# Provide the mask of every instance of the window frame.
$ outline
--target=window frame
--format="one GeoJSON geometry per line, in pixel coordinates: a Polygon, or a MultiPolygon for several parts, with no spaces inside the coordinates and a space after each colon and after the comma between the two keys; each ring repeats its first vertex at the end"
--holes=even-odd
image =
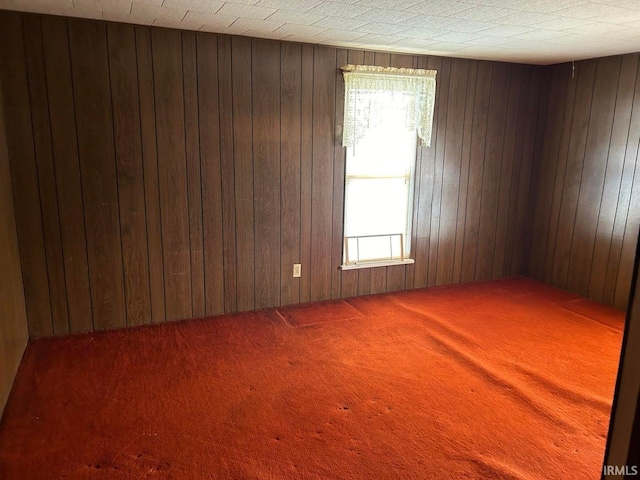
{"type": "Polygon", "coordinates": [[[417,132],[413,130],[414,146],[412,150],[411,167],[405,174],[385,175],[348,174],[349,151],[345,148],[344,157],[344,177],[343,216],[342,220],[343,234],[342,261],[340,266],[341,270],[348,270],[410,264],[416,263],[413,258],[414,248],[413,242],[414,232],[414,213],[416,200],[415,193],[416,174],[420,144],[418,140],[417,132]],[[350,178],[363,180],[396,179],[404,179],[407,186],[407,211],[404,231],[374,235],[362,235],[356,236],[346,235],[347,203],[348,199],[347,186],[350,178]],[[390,258],[366,260],[350,262],[347,253],[347,238],[386,236],[392,236],[399,234],[403,235],[401,249],[401,259],[390,258]]]}

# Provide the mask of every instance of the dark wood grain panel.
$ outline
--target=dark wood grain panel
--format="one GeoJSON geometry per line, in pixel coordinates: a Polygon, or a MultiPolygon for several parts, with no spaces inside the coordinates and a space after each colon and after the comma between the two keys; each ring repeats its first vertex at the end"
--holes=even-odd
{"type": "Polygon", "coordinates": [[[197,75],[201,176],[201,191],[204,252],[205,298],[206,306],[205,313],[209,315],[225,313],[225,268],[224,261],[225,245],[223,239],[223,220],[224,212],[222,196],[223,189],[221,171],[220,115],[219,117],[218,47],[217,38],[211,35],[197,34],[197,75]]]}
{"type": "Polygon", "coordinates": [[[592,261],[595,237],[601,203],[614,114],[617,89],[611,87],[616,85],[620,74],[621,57],[611,57],[597,61],[589,130],[587,136],[582,174],[569,266],[568,289],[584,296],[589,295],[589,267],[592,261]]]}
{"type": "Polygon", "coordinates": [[[192,316],[191,272],[191,261],[189,237],[189,223],[185,139],[181,36],[179,31],[153,29],[151,37],[152,41],[157,144],[158,168],[164,272],[166,320],[188,318],[192,316]]]}
{"type": "Polygon", "coordinates": [[[114,145],[114,127],[112,113],[106,27],[104,23],[69,20],[69,33],[75,110],[77,118],[77,136],[87,237],[87,245],[94,329],[106,329],[127,325],[123,281],[123,266],[117,178],[114,145]]]}
{"type": "MultiPolygon", "coordinates": [[[[577,84],[576,89],[576,98],[573,111],[573,123],[567,158],[564,189],[563,187],[560,209],[560,221],[557,229],[554,267],[552,273],[552,283],[563,288],[566,287],[569,268],[569,259],[574,228],[575,216],[579,191],[579,179],[581,175],[585,151],[586,140],[595,72],[595,61],[588,61],[578,65],[576,71],[577,84]]],[[[540,233],[534,222],[534,245],[542,241],[544,232],[540,233]]],[[[553,117],[558,114],[550,108],[546,118],[553,117]]],[[[552,154],[553,149],[543,151],[543,159],[552,154]]],[[[552,82],[549,98],[553,96],[556,87],[552,82]]],[[[531,274],[538,279],[539,272],[532,268],[531,274]]],[[[543,257],[538,256],[536,261],[541,262],[543,257]]],[[[545,146],[548,141],[545,135],[545,146]]],[[[538,201],[542,193],[538,193],[538,201]]],[[[549,120],[544,123],[548,124],[549,120]]]]}
{"type": "Polygon", "coordinates": [[[121,235],[127,320],[127,325],[137,325],[151,323],[151,311],[145,197],[140,128],[140,116],[134,27],[120,24],[108,24],[107,28],[114,131],[121,235]]]}
{"type": "Polygon", "coordinates": [[[387,291],[387,272],[386,267],[377,267],[369,270],[370,272],[370,287],[369,294],[383,293],[387,291]]]}
{"type": "Polygon", "coordinates": [[[482,191],[480,209],[478,240],[475,274],[475,280],[486,280],[491,278],[496,242],[496,233],[498,206],[500,189],[503,185],[502,171],[503,159],[503,148],[505,132],[507,103],[505,94],[509,89],[510,66],[503,64],[498,64],[494,66],[490,90],[490,97],[485,148],[485,159],[483,167],[482,191]]]}
{"type": "Polygon", "coordinates": [[[505,253],[508,249],[507,237],[509,228],[509,215],[512,196],[511,186],[515,165],[521,163],[516,158],[515,148],[519,114],[521,86],[524,80],[522,76],[522,67],[512,65],[509,79],[508,96],[504,126],[504,132],[501,157],[500,180],[498,188],[496,228],[494,235],[493,257],[490,278],[500,278],[508,275],[505,271],[505,253]]]}
{"type": "Polygon", "coordinates": [[[280,281],[281,303],[285,305],[298,303],[300,299],[300,279],[293,278],[291,270],[294,263],[300,263],[301,247],[300,243],[301,233],[301,103],[302,95],[302,50],[300,44],[284,43],[281,45],[280,100],[280,117],[281,179],[281,277],[280,281]]]}
{"type": "Polygon", "coordinates": [[[640,212],[636,186],[638,180],[637,156],[640,139],[638,54],[584,61],[576,64],[575,78],[572,77],[570,65],[559,65],[548,68],[552,75],[569,84],[566,94],[558,93],[559,86],[551,82],[549,97],[559,98],[563,103],[563,109],[548,109],[543,120],[547,126],[562,123],[561,141],[558,146],[550,144],[550,139],[545,133],[540,165],[555,173],[554,178],[542,169],[537,179],[536,214],[543,229],[534,227],[534,242],[546,242],[548,249],[531,261],[545,262],[546,269],[531,271],[535,277],[619,308],[626,308],[628,299],[640,212]],[[549,212],[542,210],[545,193],[552,191],[553,200],[549,212]]]}
{"type": "MultiPolygon", "coordinates": [[[[554,156],[555,172],[555,184],[550,200],[551,201],[546,250],[546,262],[544,266],[544,276],[549,282],[553,275],[553,268],[558,227],[561,201],[566,172],[569,143],[571,132],[573,113],[577,82],[573,78],[567,82],[567,86],[564,95],[564,107],[561,129],[559,133],[560,137],[557,156],[554,156]]],[[[567,64],[566,68],[570,68],[567,64]]],[[[548,181],[552,180],[548,177],[548,181]]]]}
{"type": "MultiPolygon", "coordinates": [[[[506,245],[503,252],[496,252],[496,255],[503,255],[503,271],[505,276],[511,275],[514,268],[519,268],[514,263],[514,256],[517,248],[516,241],[522,241],[521,232],[523,228],[518,211],[521,184],[521,180],[525,169],[530,168],[524,165],[526,156],[524,150],[524,142],[527,125],[530,120],[529,109],[529,97],[534,76],[531,66],[522,66],[517,69],[515,81],[519,82],[518,115],[516,121],[517,126],[513,146],[513,164],[509,197],[507,204],[508,213],[506,239],[506,245]]],[[[524,189],[528,191],[527,185],[524,189]]]]}
{"type": "Polygon", "coordinates": [[[300,187],[301,195],[300,204],[301,212],[300,235],[300,262],[302,266],[300,282],[300,302],[308,302],[311,298],[311,241],[312,223],[311,219],[312,199],[312,186],[313,127],[314,49],[312,45],[303,44],[301,48],[302,56],[301,60],[302,76],[301,124],[300,187]]]}
{"type": "Polygon", "coordinates": [[[135,40],[136,46],[141,138],[147,231],[151,314],[152,323],[157,323],[166,321],[164,277],[163,253],[158,170],[157,139],[155,124],[155,111],[151,37],[150,29],[143,27],[135,27],[135,40]]]}
{"type": "MultiPolygon", "coordinates": [[[[619,273],[624,272],[626,267],[629,272],[631,268],[629,260],[634,253],[629,250],[626,257],[623,256],[623,247],[625,239],[632,238],[631,242],[627,241],[627,245],[635,243],[632,237],[634,228],[627,228],[627,220],[634,217],[629,215],[629,210],[638,153],[640,142],[640,76],[636,69],[636,75],[631,115],[628,134],[625,144],[623,171],[620,180],[619,192],[612,236],[612,241],[609,261],[607,267],[606,281],[603,296],[604,303],[614,305],[619,308],[625,305],[628,297],[623,294],[629,292],[631,275],[621,280],[621,290],[628,290],[620,295],[617,289],[619,281],[624,276],[619,273]]],[[[640,64],[638,60],[640,55],[630,56],[636,64],[640,64]]]]}
{"type": "Polygon", "coordinates": [[[37,173],[28,84],[21,15],[1,11],[0,23],[4,26],[0,31],[0,44],[12,47],[0,49],[0,74],[3,87],[2,97],[6,116],[11,120],[6,122],[7,147],[11,169],[11,179],[14,197],[14,204],[19,206],[19,214],[16,218],[16,224],[22,268],[30,337],[53,335],[53,329],[49,287],[46,274],[47,269],[37,173]]]}
{"type": "Polygon", "coordinates": [[[448,113],[446,123],[447,134],[444,143],[442,178],[440,213],[440,219],[438,233],[438,252],[436,268],[436,285],[449,284],[453,282],[455,245],[461,181],[462,155],[464,128],[457,127],[464,124],[469,62],[464,60],[452,60],[448,97],[448,113]]]}
{"type": "Polygon", "coordinates": [[[629,210],[624,238],[622,244],[620,261],[615,292],[614,304],[617,308],[626,309],[631,291],[631,280],[633,277],[633,260],[636,251],[638,239],[637,233],[639,230],[640,222],[638,218],[638,213],[640,210],[640,169],[636,166],[632,189],[630,197],[629,210]]]}
{"type": "Polygon", "coordinates": [[[455,249],[453,258],[452,277],[452,282],[457,283],[461,281],[465,234],[466,215],[468,207],[467,197],[469,184],[473,179],[469,179],[469,175],[471,156],[471,144],[475,99],[477,84],[478,61],[470,61],[468,72],[465,96],[465,105],[462,140],[459,183],[458,190],[458,209],[456,213],[455,249]]]}
{"type": "Polygon", "coordinates": [[[447,122],[449,114],[449,104],[450,82],[451,59],[441,58],[429,58],[429,68],[437,70],[437,80],[439,87],[436,92],[436,100],[437,108],[434,114],[434,126],[429,158],[433,163],[433,185],[430,221],[431,221],[428,257],[427,286],[437,286],[438,269],[440,225],[442,212],[442,202],[445,161],[445,154],[447,131],[447,122]]]}
{"type": "Polygon", "coordinates": [[[55,177],[57,192],[59,221],[60,225],[65,277],[65,287],[68,304],[69,326],[72,333],[93,330],[91,297],[90,293],[85,224],[77,143],[76,122],[68,38],[68,29],[66,20],[56,17],[43,17],[41,21],[52,145],[55,167],[55,177]]]}
{"type": "Polygon", "coordinates": [[[638,56],[628,56],[621,59],[618,83],[616,94],[614,116],[610,134],[610,139],[603,185],[599,208],[592,258],[590,280],[588,287],[588,297],[597,301],[602,302],[604,294],[613,239],[613,232],[621,185],[625,156],[630,129],[631,116],[638,68],[638,56]]]}
{"type": "Polygon", "coordinates": [[[411,55],[403,54],[390,54],[389,66],[397,68],[414,68],[415,60],[415,56],[411,55]]]}
{"type": "Polygon", "coordinates": [[[255,266],[255,308],[263,308],[280,305],[281,256],[281,213],[280,204],[281,192],[280,183],[281,177],[280,146],[272,139],[278,139],[281,133],[280,116],[280,43],[272,41],[253,40],[252,49],[252,100],[254,181],[255,242],[254,262],[255,266]]]}
{"type": "Polygon", "coordinates": [[[201,171],[200,133],[199,128],[199,111],[196,40],[195,33],[182,32],[182,51],[185,139],[185,149],[187,168],[187,188],[189,219],[189,240],[191,259],[191,290],[193,310],[192,315],[196,317],[205,316],[205,283],[204,260],[203,213],[201,171]]]}
{"type": "MultiPolygon", "coordinates": [[[[633,185],[627,196],[621,198],[625,200],[628,198],[628,203],[618,203],[618,208],[622,216],[626,214],[625,232],[621,241],[619,258],[610,255],[610,262],[619,264],[615,277],[610,280],[616,284],[612,305],[622,310],[627,309],[630,296],[633,273],[633,265],[636,252],[640,222],[640,168],[638,168],[637,146],[638,142],[638,124],[632,120],[630,127],[629,134],[634,136],[629,146],[635,150],[627,160],[635,164],[635,174],[633,180],[633,185]]],[[[640,92],[636,84],[635,95],[636,100],[640,92]]],[[[639,104],[634,100],[634,113],[639,104]]]]}
{"type": "Polygon", "coordinates": [[[520,174],[518,186],[516,221],[516,231],[513,242],[513,254],[511,260],[510,275],[524,275],[528,273],[527,263],[531,251],[532,231],[531,213],[534,209],[535,193],[533,173],[536,161],[541,155],[542,126],[544,122],[546,104],[545,100],[548,95],[548,88],[542,85],[547,83],[543,72],[538,71],[537,75],[530,76],[531,82],[525,111],[524,126],[524,133],[520,174]]]}
{"type": "Polygon", "coordinates": [[[237,309],[241,311],[254,309],[255,303],[255,266],[254,262],[255,250],[254,195],[254,170],[252,142],[253,137],[252,118],[252,77],[251,73],[252,59],[251,39],[242,37],[232,37],[232,61],[231,65],[233,98],[233,129],[235,173],[236,238],[237,258],[237,309]]]}
{"type": "Polygon", "coordinates": [[[332,227],[331,221],[332,207],[334,111],[335,107],[335,88],[336,50],[331,48],[316,46],[314,52],[313,118],[312,179],[311,244],[311,301],[326,300],[331,297],[331,249],[332,227]]]}
{"type": "MultiPolygon", "coordinates": [[[[5,120],[2,104],[0,101],[0,270],[2,274],[0,278],[0,417],[1,417],[12,387],[14,379],[28,342],[28,325],[22,279],[20,256],[16,229],[14,208],[6,133],[5,120]]],[[[0,91],[4,88],[0,80],[0,91]]]]}
{"type": "Polygon", "coordinates": [[[224,312],[237,312],[237,268],[235,180],[234,156],[233,117],[233,85],[231,71],[231,37],[221,36],[218,40],[218,76],[219,86],[218,99],[220,130],[220,155],[222,186],[222,213],[224,288],[224,312]]]}
{"type": "Polygon", "coordinates": [[[488,113],[490,101],[490,90],[492,79],[493,64],[481,62],[478,67],[476,80],[477,84],[475,93],[469,166],[468,175],[469,183],[467,187],[467,208],[465,216],[465,230],[462,260],[461,281],[471,281],[475,279],[475,273],[479,236],[480,209],[482,193],[482,183],[478,180],[483,178],[485,144],[487,133],[488,113]]]}
{"type": "Polygon", "coordinates": [[[69,334],[69,322],[65,283],[64,264],[58,207],[55,172],[51,136],[51,132],[44,60],[41,23],[38,17],[29,16],[24,18],[23,25],[32,122],[36,162],[42,214],[42,223],[49,289],[53,329],[54,335],[69,334]]]}

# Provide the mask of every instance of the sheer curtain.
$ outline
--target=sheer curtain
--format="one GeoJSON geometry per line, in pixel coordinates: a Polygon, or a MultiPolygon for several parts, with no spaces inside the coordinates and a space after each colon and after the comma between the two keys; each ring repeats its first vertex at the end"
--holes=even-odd
{"type": "Polygon", "coordinates": [[[431,70],[353,65],[342,66],[345,83],[345,94],[343,136],[343,146],[355,146],[366,134],[369,130],[378,128],[390,116],[401,119],[406,130],[416,130],[423,145],[429,146],[430,144],[436,85],[436,70],[431,70]]]}

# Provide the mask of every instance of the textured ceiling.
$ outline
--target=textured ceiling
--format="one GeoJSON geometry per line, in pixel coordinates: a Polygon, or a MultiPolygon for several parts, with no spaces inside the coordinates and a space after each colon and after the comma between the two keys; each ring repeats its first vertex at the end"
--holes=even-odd
{"type": "Polygon", "coordinates": [[[0,0],[0,9],[24,11],[195,30],[367,49],[542,64],[546,64],[640,51],[640,0],[472,0],[462,1],[440,0],[343,0],[337,1],[311,0],[135,0],[0,0]]]}

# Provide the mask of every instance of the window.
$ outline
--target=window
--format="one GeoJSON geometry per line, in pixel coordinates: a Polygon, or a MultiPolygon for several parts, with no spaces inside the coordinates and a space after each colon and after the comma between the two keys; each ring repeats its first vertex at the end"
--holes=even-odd
{"type": "Polygon", "coordinates": [[[343,67],[345,75],[345,117],[343,131],[343,145],[347,146],[345,181],[344,242],[343,269],[411,262],[411,226],[415,162],[418,136],[429,145],[435,88],[435,71],[430,71],[358,66],[343,67]]]}
{"type": "Polygon", "coordinates": [[[347,148],[345,191],[345,265],[384,260],[402,260],[410,254],[411,225],[413,188],[413,175],[416,156],[416,132],[405,129],[392,118],[378,126],[369,130],[356,146],[347,148]]]}

